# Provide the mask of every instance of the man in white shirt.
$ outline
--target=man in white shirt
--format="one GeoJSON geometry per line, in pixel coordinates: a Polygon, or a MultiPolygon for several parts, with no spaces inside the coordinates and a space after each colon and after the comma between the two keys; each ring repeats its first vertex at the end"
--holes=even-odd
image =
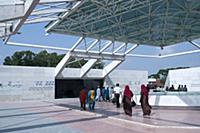
{"type": "Polygon", "coordinates": [[[120,89],[118,82],[114,88],[115,97],[116,107],[119,108],[120,106],[119,99],[121,91],[121,87],[120,89]]]}
{"type": "Polygon", "coordinates": [[[101,94],[100,86],[98,86],[96,90],[96,101],[99,101],[100,102],[101,98],[100,100],[101,94]]]}

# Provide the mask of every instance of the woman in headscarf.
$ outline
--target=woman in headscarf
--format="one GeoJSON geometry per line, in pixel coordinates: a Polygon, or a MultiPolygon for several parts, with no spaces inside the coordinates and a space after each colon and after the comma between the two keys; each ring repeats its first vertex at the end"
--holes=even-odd
{"type": "Polygon", "coordinates": [[[123,97],[123,108],[126,115],[132,116],[132,112],[131,99],[133,96],[133,94],[128,85],[126,85],[124,90],[123,97]]]}
{"type": "Polygon", "coordinates": [[[79,97],[81,106],[81,110],[86,110],[86,100],[87,94],[86,89],[82,89],[81,88],[79,97]]]}
{"type": "Polygon", "coordinates": [[[151,106],[149,105],[148,98],[149,92],[147,88],[146,88],[144,84],[142,84],[141,87],[141,98],[140,99],[141,105],[143,112],[143,116],[150,115],[151,111],[151,106]]]}

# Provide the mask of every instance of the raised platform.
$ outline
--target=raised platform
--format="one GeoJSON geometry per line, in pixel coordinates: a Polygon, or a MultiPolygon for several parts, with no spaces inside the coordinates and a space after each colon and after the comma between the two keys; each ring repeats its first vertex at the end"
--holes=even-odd
{"type": "Polygon", "coordinates": [[[0,133],[9,132],[22,133],[33,132],[46,133],[44,132],[53,133],[61,133],[65,132],[70,133],[95,133],[101,133],[105,132],[114,133],[119,133],[123,132],[130,133],[137,132],[142,133],[157,132],[161,133],[168,132],[180,132],[184,133],[188,132],[193,133],[200,133],[200,109],[181,109],[153,108],[151,118],[143,118],[142,113],[139,105],[133,109],[133,116],[131,117],[125,116],[122,108],[117,109],[112,103],[98,102],[96,108],[94,112],[86,111],[80,111],[79,106],[79,99],[62,99],[60,100],[47,101],[33,102],[18,102],[0,103],[0,133]]]}

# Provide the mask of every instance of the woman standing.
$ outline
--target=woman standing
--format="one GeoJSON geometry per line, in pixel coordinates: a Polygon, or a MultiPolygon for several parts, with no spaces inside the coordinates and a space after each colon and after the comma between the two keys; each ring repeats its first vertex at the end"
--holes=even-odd
{"type": "Polygon", "coordinates": [[[86,89],[82,89],[81,88],[79,97],[81,106],[81,110],[86,110],[86,100],[87,94],[86,89]]]}
{"type": "Polygon", "coordinates": [[[142,84],[141,87],[141,96],[140,101],[143,112],[143,116],[150,115],[151,113],[151,106],[149,105],[148,98],[149,92],[147,88],[146,88],[144,84],[142,84]]]}
{"type": "Polygon", "coordinates": [[[131,99],[133,96],[133,94],[128,85],[126,85],[124,91],[123,95],[124,93],[123,98],[123,108],[126,115],[132,116],[132,112],[131,99]]]}

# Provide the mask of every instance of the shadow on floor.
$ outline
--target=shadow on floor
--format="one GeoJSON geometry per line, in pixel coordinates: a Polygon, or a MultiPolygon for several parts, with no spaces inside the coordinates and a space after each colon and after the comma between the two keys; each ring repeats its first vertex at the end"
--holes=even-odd
{"type": "MultiPolygon", "coordinates": [[[[93,111],[86,110],[86,111],[91,112],[97,113],[102,115],[109,116],[113,116],[122,114],[119,112],[111,111],[104,109],[100,109],[98,108],[93,111]]],[[[75,105],[69,104],[55,104],[56,106],[60,106],[69,108],[73,109],[80,110],[80,107],[75,105]]]]}
{"type": "Polygon", "coordinates": [[[51,111],[39,112],[28,113],[18,114],[8,115],[0,116],[0,118],[5,118],[12,117],[25,116],[32,115],[45,114],[55,113],[67,111],[68,110],[59,110],[55,111],[51,111]]]}
{"type": "Polygon", "coordinates": [[[16,127],[12,128],[0,129],[0,133],[11,132],[20,131],[32,129],[49,127],[65,124],[74,123],[78,122],[89,121],[99,119],[103,119],[108,117],[104,116],[99,116],[101,117],[94,116],[96,117],[88,118],[84,118],[72,120],[62,121],[58,122],[54,122],[42,124],[32,125],[26,126],[16,127]]]}
{"type": "Polygon", "coordinates": [[[28,109],[41,108],[50,107],[54,105],[47,105],[45,106],[30,106],[26,107],[12,108],[6,108],[0,109],[0,111],[6,111],[15,110],[28,109]]]}

